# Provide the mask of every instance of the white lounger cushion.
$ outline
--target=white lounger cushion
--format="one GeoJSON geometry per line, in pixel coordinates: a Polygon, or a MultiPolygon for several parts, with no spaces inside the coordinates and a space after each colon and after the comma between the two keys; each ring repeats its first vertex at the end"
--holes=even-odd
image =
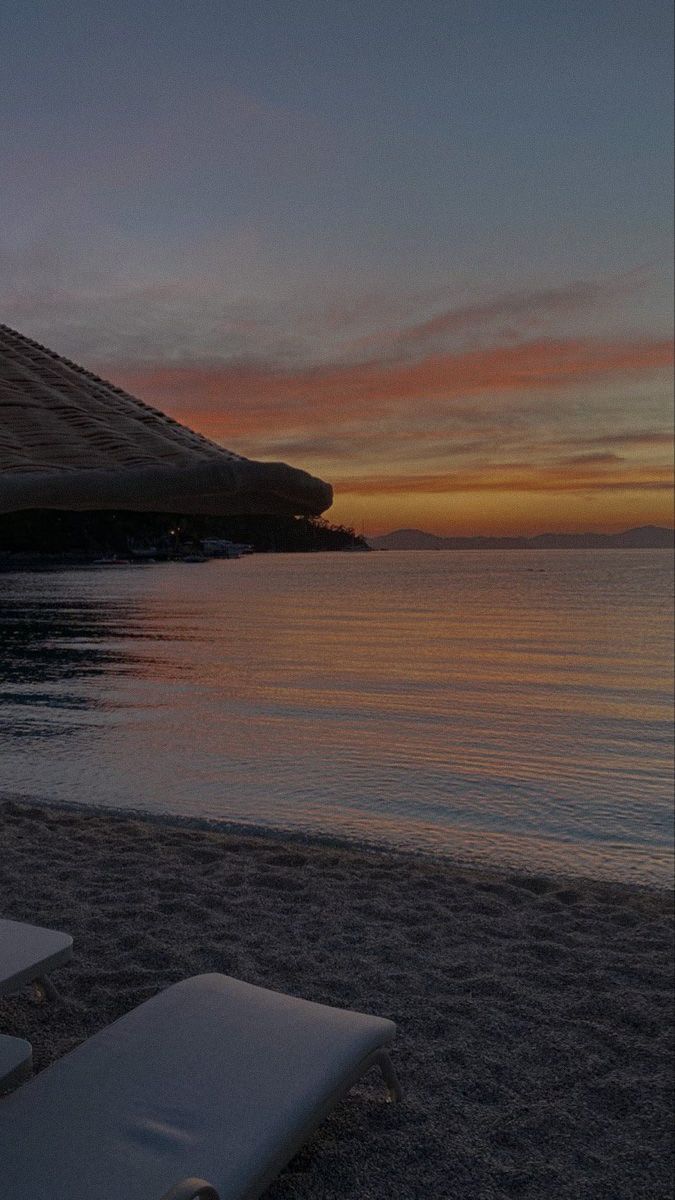
{"type": "Polygon", "coordinates": [[[388,1020],[319,1005],[211,973],[172,986],[111,1025],[0,1102],[0,1197],[22,1200],[157,1200],[182,1177],[197,1176],[207,1180],[220,1192],[220,1200],[252,1200],[261,1193],[357,1075],[364,1059],[391,1041],[396,1027],[388,1020]]]}
{"type": "Polygon", "coordinates": [[[65,933],[10,920],[0,919],[0,995],[8,994],[19,989],[25,984],[47,974],[69,960],[72,955],[73,938],[65,933]]]}

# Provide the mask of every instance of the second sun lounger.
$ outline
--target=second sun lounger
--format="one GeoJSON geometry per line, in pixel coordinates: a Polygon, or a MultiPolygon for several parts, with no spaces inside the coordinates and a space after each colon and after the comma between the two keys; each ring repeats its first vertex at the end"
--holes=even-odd
{"type": "Polygon", "coordinates": [[[0,1102],[0,1196],[46,1200],[187,1200],[194,1196],[223,1200],[256,1200],[340,1098],[373,1065],[381,1066],[392,1099],[399,1099],[398,1085],[386,1051],[396,1029],[391,1021],[293,998],[216,974],[198,976],[168,988],[99,1033],[0,1102]]]}
{"type": "Polygon", "coordinates": [[[37,983],[48,997],[56,997],[58,993],[48,978],[49,973],[69,960],[72,955],[72,937],[65,933],[7,919],[0,919],[0,996],[16,991],[31,981],[37,983]]]}

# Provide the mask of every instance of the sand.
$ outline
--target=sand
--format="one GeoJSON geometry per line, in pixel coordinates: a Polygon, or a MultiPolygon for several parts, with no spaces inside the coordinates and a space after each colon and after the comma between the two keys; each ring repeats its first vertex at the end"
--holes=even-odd
{"type": "Polygon", "coordinates": [[[375,1072],[353,1091],[267,1193],[269,1200],[371,1200],[387,1197],[466,1200],[517,1198],[656,1200],[671,1196],[671,1070],[672,907],[668,894],[630,887],[502,873],[402,854],[197,827],[177,821],[7,801],[0,808],[0,913],[69,931],[75,936],[74,961],[54,975],[65,997],[63,1005],[39,1004],[30,989],[0,1003],[0,1029],[31,1040],[37,1070],[167,984],[198,972],[217,970],[269,987],[390,1017],[400,1026],[394,1057],[406,1095],[401,1106],[387,1105],[375,1072]]]}

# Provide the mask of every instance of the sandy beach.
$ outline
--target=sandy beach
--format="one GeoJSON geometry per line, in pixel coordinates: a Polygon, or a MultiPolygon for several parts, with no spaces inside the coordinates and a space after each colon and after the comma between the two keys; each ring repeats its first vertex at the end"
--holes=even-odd
{"type": "Polygon", "coordinates": [[[1,805],[0,911],[5,916],[69,930],[75,940],[74,959],[54,977],[64,996],[62,1005],[38,1004],[30,989],[0,1003],[0,1029],[32,1041],[36,1071],[162,987],[194,973],[217,970],[275,989],[391,1017],[400,1028],[393,1056],[406,1094],[401,1106],[387,1105],[375,1073],[355,1089],[269,1191],[270,1200],[362,1200],[384,1197],[489,1200],[505,1197],[655,1199],[670,1197],[672,904],[668,893],[575,880],[565,881],[472,868],[414,856],[195,826],[177,821],[9,801],[1,805]]]}

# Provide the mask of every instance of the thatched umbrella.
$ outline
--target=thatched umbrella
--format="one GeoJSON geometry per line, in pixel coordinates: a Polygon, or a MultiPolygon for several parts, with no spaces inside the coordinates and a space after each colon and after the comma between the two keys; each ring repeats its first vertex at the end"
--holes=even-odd
{"type": "Polygon", "coordinates": [[[7,327],[0,324],[0,513],[29,509],[149,511],[186,514],[241,515],[318,515],[332,504],[331,486],[303,471],[283,464],[251,461],[221,447],[77,365],[7,327]]]}

